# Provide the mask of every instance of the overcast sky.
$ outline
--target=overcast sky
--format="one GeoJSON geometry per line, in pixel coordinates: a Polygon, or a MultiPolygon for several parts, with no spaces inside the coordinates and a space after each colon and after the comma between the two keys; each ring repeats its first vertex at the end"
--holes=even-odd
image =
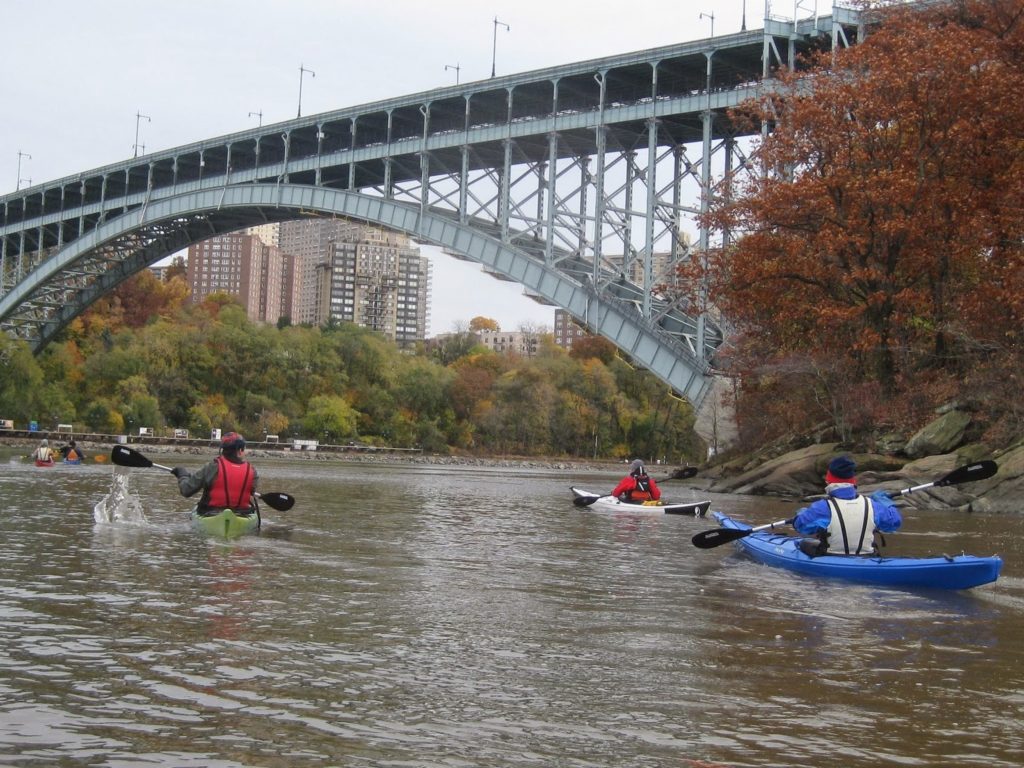
{"type": "MultiPolygon", "coordinates": [[[[708,37],[739,31],[745,8],[747,29],[763,28],[764,0],[646,0],[634,3],[599,3],[589,0],[379,0],[0,0],[0,73],[0,194],[48,181],[132,157],[136,140],[149,153],[297,116],[301,66],[313,72],[302,77],[302,114],[306,116],[454,84],[489,78],[493,61],[499,76],[708,37]]],[[[497,319],[503,329],[513,330],[524,322],[552,324],[553,311],[522,296],[522,287],[485,276],[476,264],[461,262],[425,247],[434,265],[431,334],[450,330],[455,322],[481,315],[497,319]]],[[[792,18],[795,4],[775,1],[771,15],[792,18]]],[[[814,0],[801,0],[800,17],[814,14],[814,0]]],[[[819,0],[818,13],[831,13],[831,4],[819,0]]]]}

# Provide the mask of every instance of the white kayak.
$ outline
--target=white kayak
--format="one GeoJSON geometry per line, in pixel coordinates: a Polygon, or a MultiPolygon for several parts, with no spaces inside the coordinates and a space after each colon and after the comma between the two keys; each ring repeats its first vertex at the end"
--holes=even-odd
{"type": "Polygon", "coordinates": [[[591,509],[597,511],[625,514],[656,515],[664,514],[685,515],[696,517],[705,517],[712,503],[708,500],[695,502],[666,502],[662,500],[643,502],[625,502],[613,496],[590,492],[576,487],[572,487],[574,505],[591,509]]]}

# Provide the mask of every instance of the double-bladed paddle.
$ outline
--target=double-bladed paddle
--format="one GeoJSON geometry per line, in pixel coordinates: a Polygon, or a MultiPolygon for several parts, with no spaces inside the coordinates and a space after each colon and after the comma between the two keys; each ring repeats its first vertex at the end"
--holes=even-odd
{"type": "Polygon", "coordinates": [[[930,487],[941,487],[986,479],[995,475],[999,469],[995,461],[989,460],[984,460],[976,463],[957,468],[936,481],[900,490],[900,495],[906,495],[916,491],[930,487]]]}
{"type": "MultiPolygon", "coordinates": [[[[117,465],[138,468],[157,468],[173,473],[173,468],[153,462],[138,451],[123,445],[115,445],[111,453],[111,460],[117,465]]],[[[294,507],[295,499],[290,494],[278,492],[271,492],[267,493],[254,493],[256,497],[272,508],[279,511],[286,511],[294,507]]]]}
{"type": "MultiPolygon", "coordinates": [[[[942,487],[986,479],[996,474],[998,467],[995,461],[985,460],[976,463],[960,467],[950,472],[938,480],[902,490],[899,494],[904,495],[930,487],[942,487]]],[[[783,525],[792,525],[794,517],[747,529],[719,528],[701,532],[693,536],[691,540],[694,546],[704,549],[716,547],[745,537],[753,533],[783,525]]]]}

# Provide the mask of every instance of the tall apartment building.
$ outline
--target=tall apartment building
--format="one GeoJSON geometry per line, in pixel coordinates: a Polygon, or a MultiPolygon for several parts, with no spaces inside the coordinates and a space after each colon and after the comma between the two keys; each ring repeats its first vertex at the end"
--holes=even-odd
{"type": "Polygon", "coordinates": [[[330,257],[333,242],[351,239],[360,228],[358,224],[343,219],[305,219],[282,222],[279,226],[279,248],[293,258],[289,304],[290,317],[293,323],[323,324],[327,318],[319,316],[320,293],[318,289],[318,266],[330,257]]]}
{"type": "Polygon", "coordinates": [[[188,279],[195,303],[218,291],[238,296],[251,320],[273,323],[286,316],[294,323],[325,324],[331,320],[351,322],[381,332],[404,347],[425,339],[430,291],[430,263],[404,235],[335,218],[286,222],[211,238],[188,248],[188,279]],[[279,242],[280,246],[266,244],[263,238],[279,242]]]}
{"type": "Polygon", "coordinates": [[[557,307],[554,314],[554,328],[553,337],[556,345],[570,351],[576,339],[592,335],[586,329],[579,325],[568,311],[557,307]]]}
{"type": "Polygon", "coordinates": [[[253,271],[254,252],[263,247],[259,239],[247,234],[233,233],[213,237],[190,246],[188,250],[187,271],[187,280],[191,290],[191,302],[200,303],[213,293],[222,292],[237,296],[246,306],[248,313],[250,301],[250,284],[253,271]]]}
{"type": "Polygon", "coordinates": [[[249,319],[255,322],[276,323],[283,313],[281,284],[285,271],[285,257],[277,247],[265,245],[259,236],[243,233],[232,233],[213,237],[188,247],[187,280],[191,290],[190,300],[197,304],[213,293],[222,292],[236,296],[244,306],[249,319]]]}
{"type": "Polygon", "coordinates": [[[430,261],[403,235],[374,227],[354,225],[348,232],[339,232],[329,244],[326,257],[317,264],[317,322],[324,323],[330,320],[350,322],[380,332],[396,341],[399,346],[407,347],[425,339],[430,291],[430,261]]]}
{"type": "Polygon", "coordinates": [[[243,233],[257,236],[265,245],[279,247],[280,232],[279,224],[274,223],[248,227],[243,233]]]}

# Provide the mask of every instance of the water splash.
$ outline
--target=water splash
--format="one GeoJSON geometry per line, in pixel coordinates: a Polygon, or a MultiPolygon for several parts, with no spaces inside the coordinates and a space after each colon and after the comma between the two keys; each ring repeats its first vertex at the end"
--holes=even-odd
{"type": "Polygon", "coordinates": [[[96,523],[116,524],[114,523],[143,524],[147,522],[139,499],[132,491],[130,485],[130,473],[119,467],[115,467],[109,492],[106,497],[97,502],[94,508],[94,519],[96,523]]]}

